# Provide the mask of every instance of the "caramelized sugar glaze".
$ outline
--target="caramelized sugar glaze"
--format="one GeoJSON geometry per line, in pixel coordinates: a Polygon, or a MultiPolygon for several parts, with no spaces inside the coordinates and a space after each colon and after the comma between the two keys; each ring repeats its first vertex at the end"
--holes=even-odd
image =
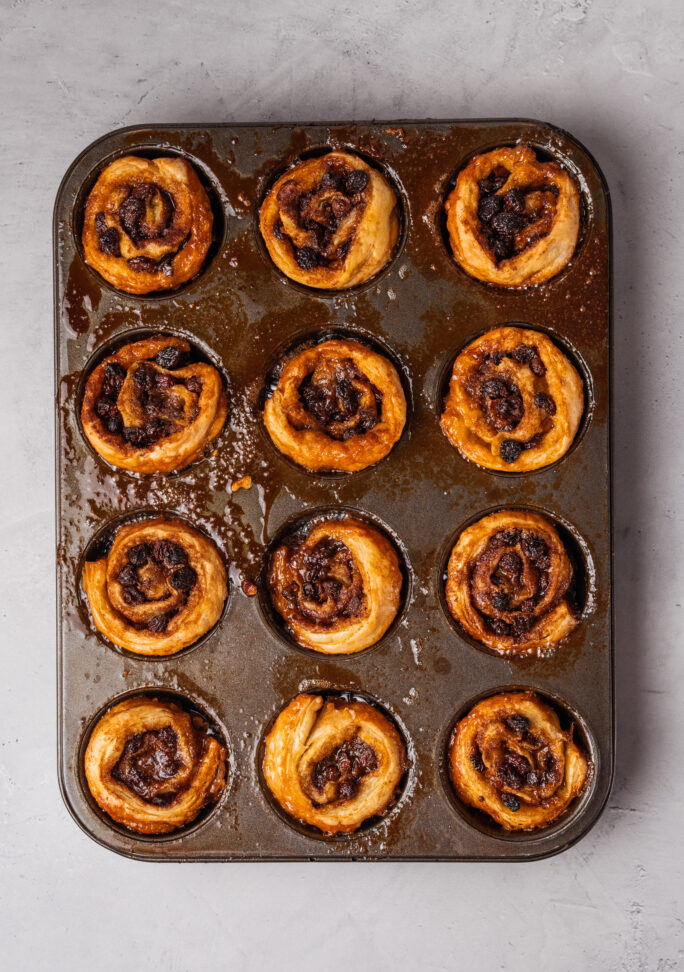
{"type": "MultiPolygon", "coordinates": [[[[497,661],[458,639],[440,597],[439,554],[461,524],[486,510],[513,503],[564,515],[587,541],[596,566],[593,613],[550,658],[500,662],[513,682],[562,680],[562,691],[587,718],[605,757],[595,785],[598,803],[608,784],[612,736],[607,701],[610,696],[609,556],[607,455],[609,261],[604,189],[588,157],[568,139],[529,123],[149,130],[114,135],[116,141],[95,147],[72,172],[59,206],[56,230],[60,435],[60,594],[64,682],[63,757],[65,790],[76,811],[100,838],[128,848],[89,817],[73,762],[82,732],[81,720],[116,698],[124,687],[171,686],[212,708],[236,744],[240,782],[220,813],[232,823],[218,831],[209,826],[181,839],[173,853],[206,858],[259,856],[501,856],[501,844],[489,844],[485,851],[441,795],[434,744],[465,700],[511,679],[497,661]],[[415,781],[389,825],[366,836],[362,829],[345,849],[318,840],[314,850],[267,806],[250,749],[272,717],[300,693],[328,687],[369,691],[391,710],[406,727],[409,747],[415,747],[415,781]],[[299,653],[265,621],[256,598],[242,595],[241,585],[261,583],[266,547],[287,521],[313,507],[356,509],[380,518],[409,550],[413,589],[400,625],[374,650],[342,659],[299,653]],[[98,644],[88,619],[82,614],[75,577],[87,541],[110,519],[138,510],[182,514],[215,542],[229,566],[233,595],[227,613],[209,643],[154,665],[134,662],[98,644]],[[104,156],[144,150],[153,158],[162,140],[184,155],[215,188],[225,214],[225,236],[217,253],[190,288],[155,300],[118,294],[99,283],[78,254],[71,204],[104,156]],[[577,353],[587,393],[588,420],[581,440],[558,466],[520,476],[491,473],[461,458],[440,430],[442,376],[460,351],[480,333],[507,324],[540,329],[577,353]],[[83,368],[96,348],[170,331],[204,350],[229,378],[230,413],[216,451],[176,474],[132,474],[112,468],[89,451],[78,425],[75,399],[83,368]],[[261,393],[285,342],[341,327],[348,338],[374,338],[390,349],[408,383],[411,405],[403,435],[380,464],[349,474],[322,474],[300,468],[273,449],[264,427],[261,393]],[[476,155],[523,137],[579,171],[588,217],[573,259],[552,281],[518,292],[486,286],[464,274],[454,261],[444,233],[444,203],[456,175],[476,155]],[[290,165],[322,147],[357,152],[385,171],[398,196],[405,225],[404,247],[379,276],[347,294],[332,294],[288,282],[276,273],[259,237],[258,210],[273,181],[290,165]],[[251,488],[231,492],[231,484],[251,475],[251,488]]],[[[529,850],[504,850],[507,856],[529,856],[529,850]]]]}

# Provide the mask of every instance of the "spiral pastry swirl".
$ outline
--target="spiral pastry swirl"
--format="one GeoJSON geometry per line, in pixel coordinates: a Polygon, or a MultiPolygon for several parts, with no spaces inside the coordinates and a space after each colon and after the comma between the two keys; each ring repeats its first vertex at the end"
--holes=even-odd
{"type": "Polygon", "coordinates": [[[284,364],[277,385],[264,405],[264,422],[271,439],[280,451],[310,471],[358,471],[376,463],[388,454],[401,436],[406,420],[406,402],[401,382],[395,368],[385,357],[354,341],[332,339],[304,350],[284,364]]]}
{"type": "Polygon", "coordinates": [[[408,766],[405,747],[397,728],[377,709],[366,702],[299,694],[278,716],[266,740],[263,770],[266,783],[280,806],[291,816],[328,834],[354,832],[365,820],[383,813],[396,796],[401,779],[408,766]]]}
{"type": "Polygon", "coordinates": [[[96,628],[113,644],[136,654],[162,656],[173,654],[194,643],[211,629],[220,617],[227,594],[226,570],[217,549],[211,540],[181,520],[161,517],[126,524],[119,529],[107,554],[84,562],[82,584],[96,628]]]}
{"type": "Polygon", "coordinates": [[[323,520],[309,527],[307,535],[300,532],[286,539],[271,555],[268,574],[268,588],[272,603],[299,644],[325,654],[356,653],[376,643],[390,627],[399,609],[402,575],[396,551],[388,539],[368,523],[352,517],[323,520]]]}
{"type": "Polygon", "coordinates": [[[84,769],[89,790],[100,808],[115,821],[140,834],[162,834],[171,832],[193,821],[205,805],[216,802],[226,783],[226,747],[211,734],[207,722],[198,715],[189,713],[176,704],[149,697],[129,698],[109,710],[98,722],[92,732],[86,749],[84,769]]]}
{"type": "Polygon", "coordinates": [[[448,607],[453,617],[472,638],[494,650],[504,654],[519,654],[550,649],[576,627],[578,619],[569,602],[573,568],[563,543],[552,523],[540,514],[515,510],[507,510],[485,516],[462,532],[449,558],[445,593],[448,607]]]}
{"type": "Polygon", "coordinates": [[[85,208],[82,241],[86,262],[113,286],[128,293],[142,294],[173,289],[195,276],[201,269],[212,241],[213,216],[207,194],[191,164],[181,158],[161,158],[150,160],[133,156],[125,156],[114,161],[101,173],[88,197],[85,208]]]}
{"type": "Polygon", "coordinates": [[[203,455],[224,425],[228,412],[228,403],[221,376],[215,367],[205,362],[191,360],[191,346],[182,339],[160,335],[126,345],[97,365],[87,379],[81,411],[82,428],[90,444],[105,460],[122,469],[143,474],[166,473],[182,469],[203,455]]]}
{"type": "Polygon", "coordinates": [[[261,207],[260,228],[267,249],[276,266],[293,281],[320,289],[338,289],[351,287],[369,280],[389,261],[400,231],[396,196],[384,176],[355,155],[337,151],[298,164],[284,173],[271,188],[261,207]]]}
{"type": "Polygon", "coordinates": [[[555,162],[538,160],[531,146],[517,145],[497,149],[476,157],[459,173],[455,187],[446,200],[447,229],[454,257],[467,273],[480,280],[503,287],[521,287],[546,281],[558,273],[572,258],[577,244],[580,226],[580,196],[577,183],[568,172],[555,162]]]}
{"type": "Polygon", "coordinates": [[[572,364],[547,336],[537,331],[515,327],[499,327],[488,332],[468,345],[455,361],[441,422],[443,432],[464,458],[486,468],[514,472],[535,470],[558,460],[567,452],[577,433],[584,409],[583,381],[572,364]]]}
{"type": "Polygon", "coordinates": [[[587,756],[573,740],[573,726],[567,732],[562,729],[556,712],[532,691],[502,693],[481,701],[458,724],[449,745],[449,772],[456,794],[467,804],[485,813],[506,830],[532,830],[546,827],[558,818],[583,791],[591,772],[587,756]]]}

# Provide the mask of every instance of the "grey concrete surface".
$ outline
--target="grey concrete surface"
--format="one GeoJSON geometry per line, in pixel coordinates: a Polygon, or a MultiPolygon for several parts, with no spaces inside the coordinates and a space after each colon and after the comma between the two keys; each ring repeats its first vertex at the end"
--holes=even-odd
{"type": "Polygon", "coordinates": [[[682,682],[684,678],[682,607],[682,389],[682,60],[684,8],[674,0],[645,5],[638,0],[463,0],[378,0],[362,3],[170,0],[165,3],[4,0],[0,3],[2,327],[0,345],[0,555],[2,632],[0,810],[1,891],[0,964],[9,970],[218,969],[429,969],[668,970],[680,967],[684,946],[682,915],[682,682]],[[576,847],[550,862],[521,865],[150,865],[121,859],[96,846],[76,828],[59,799],[55,766],[51,209],[60,178],[73,157],[94,138],[120,125],[156,122],[515,116],[541,117],[573,131],[597,156],[612,188],[615,222],[615,414],[618,768],[610,805],[594,830],[576,847]]]}

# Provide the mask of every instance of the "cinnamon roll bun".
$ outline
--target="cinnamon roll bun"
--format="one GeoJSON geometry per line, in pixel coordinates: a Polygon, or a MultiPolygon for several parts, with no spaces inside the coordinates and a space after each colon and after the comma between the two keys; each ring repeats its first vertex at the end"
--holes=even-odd
{"type": "Polygon", "coordinates": [[[584,410],[583,380],[569,360],[545,334],[529,329],[507,326],[491,330],[468,345],[455,361],[441,422],[442,429],[449,440],[467,460],[489,469],[518,472],[538,469],[557,461],[567,452],[577,433],[584,410]]]}
{"type": "Polygon", "coordinates": [[[95,626],[114,645],[140,655],[163,656],[173,654],[193,644],[213,627],[220,618],[227,595],[226,570],[217,548],[205,535],[178,519],[161,517],[128,523],[118,530],[107,553],[84,563],[82,583],[95,626]]]}
{"type": "Polygon", "coordinates": [[[398,205],[396,195],[382,174],[355,155],[335,150],[322,157],[306,160],[289,169],[276,181],[263,202],[260,214],[261,233],[272,260],[285,275],[301,284],[320,289],[342,289],[363,283],[378,273],[390,259],[399,234],[398,205]]]}
{"type": "Polygon", "coordinates": [[[300,694],[279,715],[266,740],[263,770],[267,785],[280,806],[291,816],[328,834],[353,832],[365,821],[385,812],[395,797],[408,764],[404,743],[393,723],[377,709],[366,702],[300,694]]]}
{"type": "Polygon", "coordinates": [[[532,691],[502,693],[481,701],[458,723],[449,745],[449,772],[456,793],[463,802],[485,813],[506,830],[532,830],[546,827],[558,818],[582,792],[589,778],[591,769],[586,753],[573,739],[573,726],[566,731],[562,730],[557,713],[532,691]]]}
{"type": "Polygon", "coordinates": [[[465,632],[477,641],[502,654],[519,654],[550,649],[570,633],[579,622],[570,594],[573,568],[564,545],[553,524],[541,514],[516,510],[505,510],[485,516],[462,532],[449,557],[445,593],[449,611],[465,632]]]}
{"type": "Polygon", "coordinates": [[[279,450],[300,465],[311,471],[358,471],[376,463],[388,454],[401,436],[406,420],[406,400],[398,373],[388,359],[362,344],[349,340],[333,339],[303,350],[283,366],[277,385],[264,405],[264,422],[271,439],[279,450]]]}
{"type": "Polygon", "coordinates": [[[454,257],[467,273],[480,280],[503,287],[520,287],[545,281],[556,275],[572,258],[578,241],[580,226],[580,193],[575,179],[556,162],[538,160],[534,149],[525,144],[497,149],[476,157],[459,173],[455,187],[446,200],[447,230],[454,257]]]}
{"type": "Polygon", "coordinates": [[[397,554],[389,539],[369,524],[353,517],[323,519],[285,539],[271,554],[267,582],[272,604],[297,642],[303,646],[325,654],[348,654],[358,652],[376,643],[386,632],[394,620],[400,607],[402,575],[397,554]]]}
{"type": "Polygon", "coordinates": [[[210,733],[210,727],[204,719],[183,709],[175,703],[147,697],[137,697],[125,700],[108,711],[98,722],[93,730],[86,748],[84,769],[88,787],[98,806],[115,821],[138,833],[147,835],[168,833],[192,822],[206,805],[216,802],[226,784],[226,747],[210,733]]]}
{"type": "Polygon", "coordinates": [[[101,173],[87,199],[82,234],[85,261],[113,286],[128,293],[141,294],[174,289],[195,276],[203,265],[212,241],[213,216],[208,196],[193,166],[182,158],[161,158],[150,160],[134,156],[125,156],[114,161],[101,173]]]}
{"type": "Polygon", "coordinates": [[[139,474],[166,473],[182,469],[203,455],[224,425],[228,412],[228,403],[221,376],[215,367],[203,361],[192,360],[191,346],[182,339],[160,335],[125,345],[99,363],[87,379],[81,411],[82,426],[87,439],[100,456],[113,465],[139,474]]]}

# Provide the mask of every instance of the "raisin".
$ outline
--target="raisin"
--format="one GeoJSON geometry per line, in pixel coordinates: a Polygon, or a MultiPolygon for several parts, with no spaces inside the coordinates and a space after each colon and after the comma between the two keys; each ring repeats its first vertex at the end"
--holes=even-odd
{"type": "Polygon", "coordinates": [[[123,428],[123,420],[118,410],[107,420],[107,428],[110,433],[115,434],[120,434],[123,428]]]}
{"type": "Polygon", "coordinates": [[[521,616],[517,616],[512,619],[511,625],[514,636],[518,637],[528,632],[531,625],[531,619],[521,616]]]}
{"type": "Polygon", "coordinates": [[[521,364],[529,364],[537,354],[537,349],[533,346],[524,344],[520,344],[511,352],[510,356],[517,362],[521,364]]]}
{"type": "Polygon", "coordinates": [[[159,268],[158,263],[149,258],[140,256],[128,260],[128,266],[133,270],[137,272],[156,273],[159,268]]]}
{"type": "Polygon", "coordinates": [[[136,586],[130,585],[122,588],[122,598],[126,604],[133,605],[144,603],[146,599],[145,596],[136,586]]]}
{"type": "Polygon", "coordinates": [[[497,538],[504,546],[514,546],[520,541],[521,535],[520,530],[505,530],[497,534],[497,538]]]}
{"type": "Polygon", "coordinates": [[[142,391],[149,391],[152,387],[154,383],[155,373],[149,366],[142,364],[135,370],[133,379],[137,388],[142,391]]]}
{"type": "Polygon", "coordinates": [[[481,221],[486,222],[490,222],[493,217],[502,209],[502,202],[501,198],[495,195],[486,195],[481,197],[478,206],[478,216],[481,221]]]}
{"type": "Polygon", "coordinates": [[[504,805],[506,807],[513,812],[517,812],[520,808],[520,803],[517,797],[507,792],[502,792],[501,797],[501,801],[504,805]]]}
{"type": "Polygon", "coordinates": [[[173,566],[187,564],[188,556],[185,550],[180,545],[169,542],[167,546],[164,547],[163,554],[163,558],[166,563],[173,566]]]}
{"type": "Polygon", "coordinates": [[[95,407],[95,411],[98,417],[105,419],[109,418],[117,411],[115,402],[110,399],[101,396],[97,401],[95,407]]]}
{"type": "Polygon", "coordinates": [[[161,614],[154,616],[148,621],[147,626],[148,630],[154,633],[163,633],[166,629],[170,620],[168,614],[161,614]]]}
{"type": "Polygon", "coordinates": [[[499,237],[494,240],[492,244],[492,250],[495,257],[499,261],[510,258],[514,253],[513,237],[499,237]]]}
{"type": "Polygon", "coordinates": [[[481,774],[484,770],[484,765],[481,754],[477,749],[474,752],[470,754],[470,760],[475,770],[481,774]]]}
{"type": "Polygon", "coordinates": [[[347,195],[353,195],[363,191],[368,184],[369,180],[368,174],[364,171],[359,169],[354,169],[347,177],[345,183],[345,187],[347,195]]]}
{"type": "Polygon", "coordinates": [[[541,393],[537,393],[534,397],[534,404],[539,408],[545,411],[550,415],[554,415],[556,412],[556,406],[553,398],[547,394],[541,393]]]}
{"type": "Polygon", "coordinates": [[[137,572],[135,567],[129,564],[122,568],[117,577],[118,582],[122,585],[135,585],[137,582],[137,572]]]}
{"type": "Polygon", "coordinates": [[[509,390],[507,384],[501,379],[491,379],[484,382],[481,387],[481,392],[487,397],[498,398],[502,398],[507,395],[509,390]]]}
{"type": "Polygon", "coordinates": [[[488,619],[488,625],[495,634],[502,636],[508,636],[510,633],[510,627],[508,623],[500,619],[488,619]]]}
{"type": "Polygon", "coordinates": [[[500,611],[507,611],[509,606],[509,596],[502,592],[497,592],[491,596],[491,603],[495,610],[500,611]]]}
{"type": "Polygon", "coordinates": [[[541,358],[537,355],[533,357],[530,363],[530,368],[535,376],[542,377],[546,372],[546,368],[541,358]]]}
{"type": "Polygon", "coordinates": [[[519,713],[514,713],[506,718],[505,723],[512,732],[521,733],[529,728],[530,722],[528,718],[519,713]]]}
{"type": "Polygon", "coordinates": [[[154,360],[159,366],[167,370],[171,370],[179,367],[186,353],[180,348],[172,346],[168,346],[163,348],[155,355],[154,360]]]}
{"type": "Polygon", "coordinates": [[[491,221],[492,228],[500,235],[513,237],[523,228],[524,222],[520,216],[514,213],[504,211],[494,215],[491,221]]]}
{"type": "Polygon", "coordinates": [[[341,781],[338,787],[338,798],[346,800],[351,799],[355,796],[358,789],[358,785],[356,781],[347,779],[341,781]]]}
{"type": "Polygon", "coordinates": [[[123,437],[126,442],[138,448],[143,448],[150,444],[144,428],[140,427],[124,427],[122,431],[123,437]]]}
{"type": "Polygon", "coordinates": [[[502,440],[500,447],[500,456],[503,461],[507,463],[515,462],[519,457],[522,451],[520,443],[512,439],[502,440]]]}
{"type": "Polygon", "coordinates": [[[193,587],[197,579],[197,575],[193,568],[189,566],[182,566],[172,572],[170,580],[172,586],[176,589],[182,591],[188,591],[193,587]]]}
{"type": "Polygon", "coordinates": [[[325,188],[337,190],[341,188],[343,181],[342,175],[333,171],[326,171],[321,178],[321,186],[325,188]]]}
{"type": "Polygon", "coordinates": [[[497,192],[505,183],[510,175],[509,171],[502,166],[497,166],[485,179],[479,180],[478,185],[481,192],[487,194],[497,192]]]}
{"type": "Polygon", "coordinates": [[[196,395],[200,395],[202,388],[202,384],[200,380],[195,377],[190,377],[185,383],[187,390],[196,395]]]}
{"type": "Polygon", "coordinates": [[[162,391],[166,391],[173,387],[174,383],[174,379],[170,375],[166,375],[157,373],[154,377],[154,387],[162,391]]]}
{"type": "Polygon", "coordinates": [[[119,234],[115,228],[111,227],[99,234],[98,241],[99,249],[108,256],[119,257],[120,255],[119,234]]]}
{"type": "Polygon", "coordinates": [[[133,239],[139,238],[139,227],[138,225],[145,215],[145,208],[144,201],[134,195],[130,195],[119,206],[118,215],[125,232],[133,239]]]}
{"type": "Polygon", "coordinates": [[[525,555],[531,560],[536,560],[546,552],[546,545],[541,538],[534,536],[526,536],[522,542],[522,549],[525,555]]]}
{"type": "Polygon", "coordinates": [[[525,199],[524,194],[520,189],[514,188],[507,191],[504,195],[503,200],[504,206],[507,211],[520,214],[524,213],[525,207],[525,199]]]}
{"type": "Polygon", "coordinates": [[[302,247],[296,251],[296,261],[300,268],[306,270],[310,270],[316,267],[318,263],[318,256],[314,249],[310,247],[302,247]]]}
{"type": "Polygon", "coordinates": [[[148,563],[149,547],[145,544],[140,544],[131,548],[128,553],[128,559],[129,563],[135,566],[143,566],[148,563]]]}

